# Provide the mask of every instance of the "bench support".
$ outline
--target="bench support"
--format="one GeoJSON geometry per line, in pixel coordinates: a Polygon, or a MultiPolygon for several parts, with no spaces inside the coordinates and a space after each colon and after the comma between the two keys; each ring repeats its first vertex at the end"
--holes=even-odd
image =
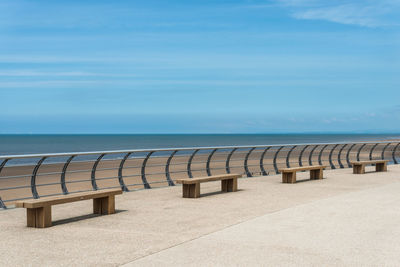
{"type": "Polygon", "coordinates": [[[363,164],[353,164],[353,174],[364,174],[365,172],[365,165],[363,164]]]}
{"type": "MultiPolygon", "coordinates": [[[[356,164],[358,163],[353,163],[353,174],[365,174],[365,166],[371,164],[366,163],[362,163],[356,164]]],[[[377,162],[379,163],[374,163],[375,165],[376,172],[386,172],[387,170],[387,162],[377,162]]]]}
{"type": "Polygon", "coordinates": [[[109,196],[101,198],[94,198],[93,201],[93,213],[96,214],[111,214],[115,213],[115,197],[116,196],[112,195],[110,196],[109,196]]]}
{"type": "Polygon", "coordinates": [[[27,227],[43,228],[52,226],[51,213],[51,206],[44,206],[46,207],[34,208],[27,208],[27,227]]]}
{"type": "Polygon", "coordinates": [[[317,169],[315,170],[310,170],[310,179],[313,180],[323,179],[323,173],[322,169],[317,169]]]}
{"type": "Polygon", "coordinates": [[[186,198],[196,198],[200,197],[200,183],[196,183],[194,184],[183,184],[182,188],[183,190],[183,197],[186,198]]]}
{"type": "Polygon", "coordinates": [[[282,182],[285,183],[295,183],[296,181],[296,172],[283,172],[282,175],[282,182]]]}
{"type": "Polygon", "coordinates": [[[237,178],[235,178],[231,179],[221,180],[221,191],[224,192],[236,192],[237,190],[237,178]]]}
{"type": "Polygon", "coordinates": [[[384,163],[377,163],[376,166],[376,172],[386,172],[387,170],[387,162],[382,162],[384,163]]]}

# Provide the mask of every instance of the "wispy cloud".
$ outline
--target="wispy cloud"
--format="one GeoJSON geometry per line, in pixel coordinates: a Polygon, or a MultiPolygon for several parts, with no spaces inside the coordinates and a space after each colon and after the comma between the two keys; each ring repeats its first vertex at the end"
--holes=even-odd
{"type": "Polygon", "coordinates": [[[125,74],[103,73],[86,72],[76,71],[54,72],[45,71],[25,70],[4,70],[0,71],[0,77],[89,77],[93,76],[98,77],[136,77],[139,75],[129,74],[125,74]]]}
{"type": "Polygon", "coordinates": [[[400,12],[400,0],[382,0],[384,1],[360,0],[351,1],[335,0],[330,1],[322,0],[277,0],[284,7],[290,10],[291,15],[295,18],[299,19],[314,20],[323,20],[342,24],[355,25],[366,27],[399,26],[400,12]]]}

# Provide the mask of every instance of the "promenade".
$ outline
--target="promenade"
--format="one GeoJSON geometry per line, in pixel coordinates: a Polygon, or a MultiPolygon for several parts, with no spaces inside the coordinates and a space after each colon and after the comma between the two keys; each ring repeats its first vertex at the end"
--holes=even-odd
{"type": "MultiPolygon", "coordinates": [[[[324,172],[326,179],[311,181],[307,180],[292,184],[282,184],[280,175],[239,179],[239,192],[219,194],[220,183],[202,184],[202,197],[198,199],[183,199],[180,186],[138,191],[116,196],[116,214],[105,216],[92,215],[92,203],[84,201],[53,207],[53,227],[44,229],[27,228],[25,209],[13,209],[0,211],[0,229],[2,241],[0,245],[0,266],[31,265],[78,265],[115,266],[119,265],[134,266],[230,266],[234,265],[245,266],[259,265],[270,266],[397,266],[400,258],[400,165],[390,165],[385,173],[372,172],[362,175],[352,175],[352,169],[329,170],[324,172]]],[[[297,180],[308,179],[308,173],[300,173],[297,180]]],[[[367,171],[375,168],[367,166],[367,171]]]]}

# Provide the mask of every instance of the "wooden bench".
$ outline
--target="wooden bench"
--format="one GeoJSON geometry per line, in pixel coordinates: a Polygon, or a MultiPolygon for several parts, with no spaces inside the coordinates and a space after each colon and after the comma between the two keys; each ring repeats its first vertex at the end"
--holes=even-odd
{"type": "Polygon", "coordinates": [[[237,191],[237,179],[242,176],[239,174],[227,174],[223,175],[218,175],[206,177],[191,178],[181,179],[176,180],[177,184],[182,184],[183,196],[185,198],[198,198],[200,195],[200,183],[215,181],[221,180],[221,188],[222,192],[233,192],[237,191]]]}
{"type": "Polygon", "coordinates": [[[386,160],[370,160],[366,161],[355,161],[351,162],[351,163],[353,167],[353,173],[356,174],[364,174],[365,172],[365,166],[367,165],[371,165],[375,164],[376,168],[376,172],[383,172],[387,171],[387,163],[390,161],[386,160]]]}
{"type": "Polygon", "coordinates": [[[66,195],[27,200],[17,202],[15,206],[27,209],[27,227],[43,228],[52,226],[51,211],[51,206],[54,205],[85,200],[93,199],[93,212],[96,214],[111,214],[115,213],[115,195],[122,194],[122,189],[114,189],[110,190],[100,190],[88,192],[76,193],[66,195]]]}
{"type": "Polygon", "coordinates": [[[317,165],[319,166],[306,166],[302,167],[284,168],[279,170],[282,174],[282,183],[296,183],[296,172],[301,171],[305,171],[309,170],[310,172],[310,179],[313,180],[319,179],[323,179],[323,169],[327,167],[328,166],[317,165]]]}

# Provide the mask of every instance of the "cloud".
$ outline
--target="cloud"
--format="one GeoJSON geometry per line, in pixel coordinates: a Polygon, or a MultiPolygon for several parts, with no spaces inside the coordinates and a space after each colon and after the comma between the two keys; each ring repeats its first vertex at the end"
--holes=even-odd
{"type": "Polygon", "coordinates": [[[289,9],[292,17],[297,19],[314,20],[323,20],[343,24],[367,27],[399,26],[400,2],[399,0],[385,0],[381,1],[361,0],[352,1],[334,0],[330,1],[322,0],[278,0],[278,3],[285,8],[289,9]]]}
{"type": "Polygon", "coordinates": [[[98,77],[113,77],[122,78],[126,77],[129,78],[134,77],[138,77],[138,75],[130,74],[122,74],[104,73],[84,72],[78,71],[52,72],[47,71],[25,70],[5,70],[1,71],[0,69],[0,78],[3,77],[89,77],[93,76],[98,77]]]}
{"type": "Polygon", "coordinates": [[[10,70],[8,71],[0,71],[0,78],[1,76],[12,77],[23,77],[28,76],[32,77],[43,76],[60,76],[64,77],[65,76],[69,77],[80,76],[100,76],[100,74],[81,72],[44,72],[29,70],[10,70]]]}

